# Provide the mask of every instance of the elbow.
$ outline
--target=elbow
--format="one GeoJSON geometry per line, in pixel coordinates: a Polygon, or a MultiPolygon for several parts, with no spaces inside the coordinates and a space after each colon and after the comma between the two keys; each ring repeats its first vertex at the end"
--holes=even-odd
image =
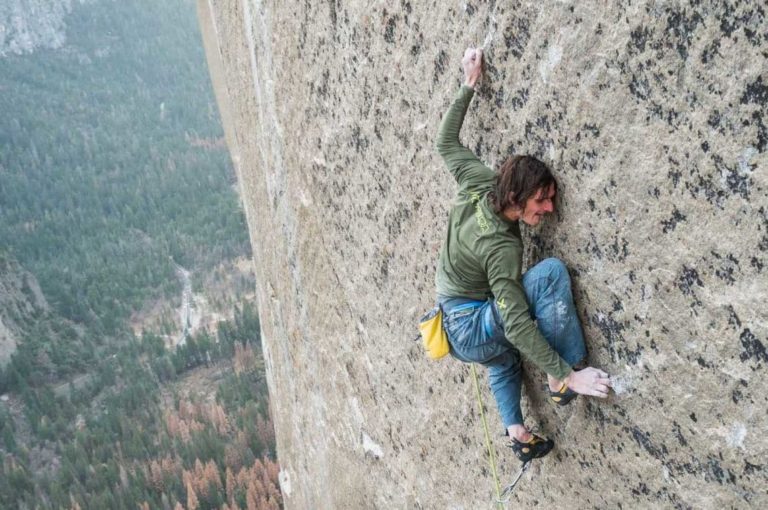
{"type": "Polygon", "coordinates": [[[439,155],[445,157],[449,153],[451,148],[455,145],[457,137],[452,135],[444,120],[438,129],[434,147],[439,155]]]}
{"type": "Polygon", "coordinates": [[[440,140],[438,140],[438,141],[435,145],[435,149],[438,154],[442,157],[445,157],[447,153],[448,148],[447,144],[440,140]]]}
{"type": "Polygon", "coordinates": [[[450,153],[452,148],[455,147],[455,143],[451,143],[451,141],[445,137],[439,136],[435,145],[435,149],[439,155],[444,158],[450,153]]]}

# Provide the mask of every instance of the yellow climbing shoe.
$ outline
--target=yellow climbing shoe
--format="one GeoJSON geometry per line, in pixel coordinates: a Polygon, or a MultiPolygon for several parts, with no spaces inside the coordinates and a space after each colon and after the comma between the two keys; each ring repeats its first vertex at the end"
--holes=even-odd
{"type": "Polygon", "coordinates": [[[527,442],[521,442],[512,437],[509,446],[513,451],[519,460],[523,462],[527,462],[535,458],[539,458],[548,454],[552,449],[554,445],[554,440],[543,438],[533,433],[531,439],[527,442]]]}

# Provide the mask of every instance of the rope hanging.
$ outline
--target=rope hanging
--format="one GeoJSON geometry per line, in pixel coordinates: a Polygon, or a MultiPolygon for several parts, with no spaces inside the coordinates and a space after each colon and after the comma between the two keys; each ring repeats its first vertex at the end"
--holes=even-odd
{"type": "Polygon", "coordinates": [[[530,466],[530,461],[524,463],[520,471],[512,483],[506,486],[502,492],[496,467],[495,457],[482,401],[475,364],[471,364],[471,370],[477,399],[484,431],[487,451],[488,451],[489,462],[494,480],[496,495],[495,502],[503,509],[505,504],[510,500],[513,490],[524,474],[530,466]]]}
{"type": "Polygon", "coordinates": [[[489,458],[489,462],[494,480],[497,499],[496,497],[497,503],[501,506],[503,502],[501,500],[501,491],[500,484],[496,468],[496,464],[487,423],[485,416],[484,410],[479,387],[475,364],[471,364],[471,368],[478,404],[480,410],[481,420],[484,428],[486,445],[489,458]]]}

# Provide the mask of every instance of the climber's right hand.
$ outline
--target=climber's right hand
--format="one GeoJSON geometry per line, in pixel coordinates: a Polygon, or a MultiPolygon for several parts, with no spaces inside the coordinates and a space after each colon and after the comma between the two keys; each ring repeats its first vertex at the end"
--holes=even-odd
{"type": "Polygon", "coordinates": [[[482,75],[483,65],[483,50],[480,48],[467,48],[463,57],[462,62],[465,78],[465,85],[473,88],[482,75]]]}
{"type": "Polygon", "coordinates": [[[588,367],[582,370],[572,372],[564,381],[570,389],[580,394],[603,398],[607,398],[611,385],[610,376],[605,372],[599,369],[591,367],[588,367]]]}

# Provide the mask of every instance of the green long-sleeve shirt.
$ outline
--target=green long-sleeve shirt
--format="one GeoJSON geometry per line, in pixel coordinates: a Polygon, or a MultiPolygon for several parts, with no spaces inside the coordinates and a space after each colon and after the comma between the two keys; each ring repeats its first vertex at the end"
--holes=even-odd
{"type": "Polygon", "coordinates": [[[459,296],[481,300],[494,297],[503,321],[505,336],[522,354],[547,373],[559,379],[565,378],[571,371],[570,366],[551,348],[531,319],[521,277],[523,244],[518,223],[495,213],[488,202],[488,195],[495,186],[496,174],[459,142],[459,134],[468,106],[474,94],[474,89],[463,85],[441,122],[436,147],[459,186],[456,201],[450,212],[447,235],[440,254],[436,276],[437,293],[442,296],[459,296]]]}

